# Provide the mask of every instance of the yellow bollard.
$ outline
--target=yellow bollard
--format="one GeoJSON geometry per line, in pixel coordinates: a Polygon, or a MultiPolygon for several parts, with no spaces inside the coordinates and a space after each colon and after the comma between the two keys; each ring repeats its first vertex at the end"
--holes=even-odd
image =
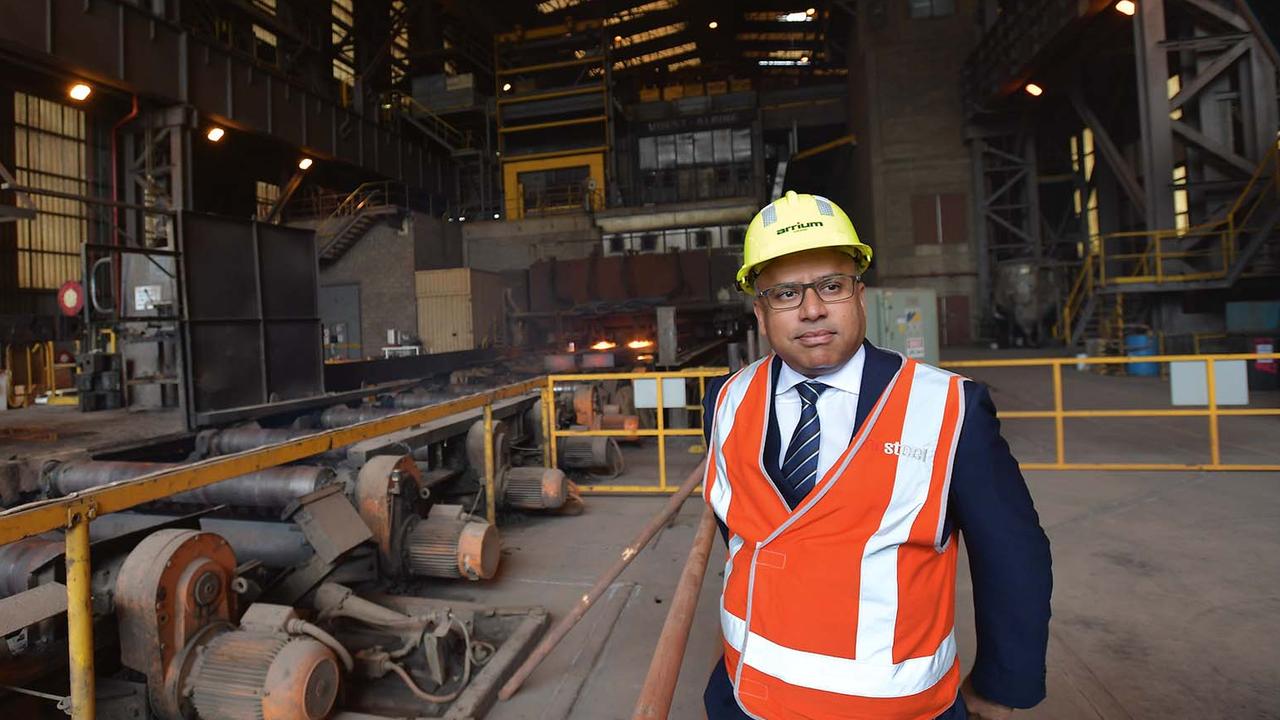
{"type": "Polygon", "coordinates": [[[493,427],[492,406],[489,402],[484,407],[484,474],[486,501],[486,515],[489,523],[496,526],[495,470],[495,463],[493,443],[493,427]]]}
{"type": "Polygon", "coordinates": [[[1220,466],[1219,414],[1216,395],[1216,375],[1214,358],[1206,358],[1207,402],[1211,459],[1211,466],[1220,466]]]}
{"type": "Polygon", "coordinates": [[[73,720],[93,720],[95,716],[95,686],[93,624],[91,601],[91,575],[89,525],[90,519],[83,509],[74,507],[69,510],[65,556],[68,602],[68,642],[69,646],[71,710],[73,720]]]}
{"type": "Polygon", "coordinates": [[[547,376],[547,391],[550,402],[547,406],[546,411],[548,414],[548,433],[547,433],[551,458],[549,467],[554,468],[558,468],[558,459],[557,454],[558,450],[557,441],[556,415],[554,405],[555,401],[554,388],[554,378],[551,376],[547,376]]]}
{"type": "Polygon", "coordinates": [[[541,414],[542,438],[541,446],[544,462],[544,467],[548,468],[553,467],[553,463],[551,447],[551,433],[554,428],[551,426],[552,406],[555,397],[549,388],[541,388],[541,414]]]}
{"type": "Polygon", "coordinates": [[[657,406],[656,415],[658,449],[659,463],[659,488],[664,491],[667,489],[666,468],[665,428],[664,415],[665,408],[663,394],[663,388],[665,376],[659,374],[656,380],[656,402],[657,406]]]}
{"type": "Polygon", "coordinates": [[[1062,377],[1062,364],[1055,362],[1052,366],[1054,405],[1056,464],[1060,466],[1065,465],[1063,400],[1062,377]]]}

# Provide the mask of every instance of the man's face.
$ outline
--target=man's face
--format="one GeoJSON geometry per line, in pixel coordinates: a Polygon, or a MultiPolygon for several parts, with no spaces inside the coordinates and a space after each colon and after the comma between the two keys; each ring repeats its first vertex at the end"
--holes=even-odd
{"type": "MultiPolygon", "coordinates": [[[[813,289],[805,289],[801,305],[785,310],[774,310],[759,296],[754,301],[754,309],[761,331],[780,357],[796,371],[811,377],[823,374],[839,367],[854,355],[864,340],[866,324],[863,283],[858,282],[852,298],[826,304],[813,289]]],[[[843,274],[854,275],[857,271],[854,261],[848,254],[832,249],[817,249],[787,255],[769,263],[755,280],[754,287],[762,291],[782,283],[808,283],[832,275],[843,274]]]]}

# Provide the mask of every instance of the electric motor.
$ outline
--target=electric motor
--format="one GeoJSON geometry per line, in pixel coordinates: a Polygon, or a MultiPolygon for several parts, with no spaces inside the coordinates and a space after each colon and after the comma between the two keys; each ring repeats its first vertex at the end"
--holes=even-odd
{"type": "Polygon", "coordinates": [[[331,651],[316,640],[284,634],[238,630],[223,633],[214,638],[203,648],[188,680],[193,706],[201,720],[321,720],[329,715],[336,701],[339,684],[339,667],[331,651]]]}
{"type": "Polygon", "coordinates": [[[496,527],[487,522],[467,519],[459,505],[436,505],[428,517],[415,523],[409,530],[405,540],[405,559],[411,575],[450,578],[489,579],[495,574],[500,557],[501,547],[496,527]]]}
{"type": "Polygon", "coordinates": [[[560,508],[565,502],[568,491],[568,483],[565,474],[560,470],[552,468],[532,467],[517,467],[507,470],[503,503],[508,506],[523,509],[536,510],[560,508]]]}

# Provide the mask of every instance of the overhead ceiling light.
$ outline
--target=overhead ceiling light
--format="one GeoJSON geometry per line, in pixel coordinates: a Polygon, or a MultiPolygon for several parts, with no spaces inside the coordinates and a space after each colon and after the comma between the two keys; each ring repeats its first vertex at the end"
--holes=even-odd
{"type": "Polygon", "coordinates": [[[778,17],[778,20],[784,22],[807,22],[811,20],[810,14],[806,12],[792,12],[783,14],[778,17]]]}
{"type": "Polygon", "coordinates": [[[809,57],[807,56],[802,56],[799,60],[800,65],[801,64],[808,64],[809,62],[809,57]]]}
{"type": "Polygon", "coordinates": [[[89,97],[92,92],[92,87],[85,83],[79,82],[72,85],[68,92],[69,97],[76,101],[82,101],[89,97]]]}
{"type": "Polygon", "coordinates": [[[206,136],[209,141],[215,143],[219,142],[225,136],[225,129],[215,126],[209,129],[206,136]]]}
{"type": "Polygon", "coordinates": [[[710,29],[714,30],[718,28],[718,22],[714,20],[713,20],[708,23],[709,30],[710,29]]]}
{"type": "Polygon", "coordinates": [[[310,168],[313,164],[313,160],[308,157],[304,157],[299,161],[298,166],[299,169],[304,171],[310,168]]]}
{"type": "Polygon", "coordinates": [[[1120,0],[1115,4],[1115,9],[1119,12],[1126,15],[1131,16],[1135,15],[1137,9],[1136,4],[1133,0],[1120,0]]]}
{"type": "Polygon", "coordinates": [[[1038,97],[1042,95],[1044,91],[1042,87],[1034,83],[1027,83],[1024,89],[1026,92],[1034,97],[1038,97]]]}
{"type": "Polygon", "coordinates": [[[493,215],[493,219],[498,220],[496,219],[500,219],[500,213],[495,212],[493,215]]]}
{"type": "Polygon", "coordinates": [[[806,9],[805,14],[810,17],[816,16],[816,8],[811,7],[806,9]]]}
{"type": "Polygon", "coordinates": [[[623,39],[621,35],[617,35],[613,38],[615,43],[620,43],[623,39]]]}
{"type": "Polygon", "coordinates": [[[508,82],[503,84],[502,89],[505,93],[510,91],[512,87],[511,83],[508,82]]]}

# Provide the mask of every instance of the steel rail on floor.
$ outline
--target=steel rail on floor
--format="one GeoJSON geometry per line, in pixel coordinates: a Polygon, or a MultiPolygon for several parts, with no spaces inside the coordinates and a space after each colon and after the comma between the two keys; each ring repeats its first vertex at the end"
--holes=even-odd
{"type": "MultiPolygon", "coordinates": [[[[0,546],[52,530],[65,529],[67,579],[71,709],[73,720],[95,720],[95,680],[90,578],[91,574],[89,523],[100,515],[128,509],[239,476],[277,466],[477,408],[485,410],[486,457],[484,477],[490,522],[494,522],[494,464],[492,456],[492,404],[498,401],[541,392],[545,408],[550,400],[545,379],[541,377],[433,405],[333,430],[322,431],[287,442],[173,468],[57,498],[29,503],[0,513],[0,546]]],[[[544,425],[544,438],[551,437],[544,425]]]]}

